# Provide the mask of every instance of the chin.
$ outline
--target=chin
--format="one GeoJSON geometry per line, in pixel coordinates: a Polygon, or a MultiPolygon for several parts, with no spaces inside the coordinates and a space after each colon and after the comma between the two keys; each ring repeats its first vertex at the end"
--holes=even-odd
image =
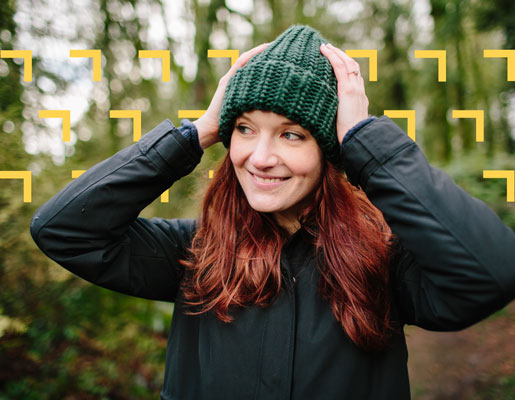
{"type": "Polygon", "coordinates": [[[259,205],[254,205],[251,203],[249,203],[252,209],[253,209],[256,211],[266,213],[272,213],[278,211],[278,209],[274,207],[259,205]]]}
{"type": "Polygon", "coordinates": [[[271,213],[275,212],[280,211],[281,208],[277,206],[270,204],[270,202],[264,202],[260,201],[256,202],[249,201],[249,203],[250,207],[256,211],[266,213],[271,213]]]}

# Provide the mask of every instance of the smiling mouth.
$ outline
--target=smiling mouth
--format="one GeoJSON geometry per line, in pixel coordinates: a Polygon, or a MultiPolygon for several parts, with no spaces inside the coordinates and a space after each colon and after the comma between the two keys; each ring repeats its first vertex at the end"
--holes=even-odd
{"type": "Polygon", "coordinates": [[[251,173],[251,174],[258,182],[267,183],[272,183],[284,181],[290,178],[263,178],[251,173]]]}

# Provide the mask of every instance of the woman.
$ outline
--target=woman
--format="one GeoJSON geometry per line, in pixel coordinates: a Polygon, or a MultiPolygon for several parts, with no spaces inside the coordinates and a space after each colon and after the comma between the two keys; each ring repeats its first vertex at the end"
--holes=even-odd
{"type": "Polygon", "coordinates": [[[206,113],[194,123],[184,120],[178,129],[166,120],[137,142],[87,171],[35,212],[31,225],[32,237],[45,253],[67,269],[95,284],[139,297],[176,302],[168,344],[163,399],[410,399],[406,347],[402,326],[408,323],[432,330],[458,330],[474,324],[512,301],[515,291],[515,236],[484,203],[466,194],[442,172],[430,166],[418,146],[387,117],[369,117],[367,99],[357,63],[331,45],[310,27],[293,25],[273,42],[245,52],[222,79],[206,113]],[[229,150],[206,193],[199,220],[137,218],[140,211],[177,180],[194,170],[205,148],[221,140],[229,150]]]}

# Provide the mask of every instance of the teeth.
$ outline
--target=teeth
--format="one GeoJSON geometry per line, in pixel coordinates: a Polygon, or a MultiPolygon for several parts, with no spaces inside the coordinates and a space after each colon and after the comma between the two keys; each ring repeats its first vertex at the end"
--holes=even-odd
{"type": "Polygon", "coordinates": [[[261,182],[266,183],[278,182],[284,180],[281,178],[263,178],[259,177],[256,175],[254,175],[257,181],[261,182]]]}

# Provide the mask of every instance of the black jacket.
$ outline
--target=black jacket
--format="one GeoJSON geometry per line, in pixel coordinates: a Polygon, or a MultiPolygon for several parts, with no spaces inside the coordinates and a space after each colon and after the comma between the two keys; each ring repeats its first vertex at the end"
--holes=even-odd
{"type": "MultiPolygon", "coordinates": [[[[317,292],[318,272],[307,232],[302,228],[290,237],[280,255],[285,277],[280,296],[270,308],[251,307],[234,311],[235,320],[229,324],[221,322],[211,313],[198,316],[185,316],[179,285],[183,270],[176,260],[183,255],[195,229],[195,221],[184,219],[138,218],[140,211],[177,180],[191,172],[199,162],[201,156],[168,119],[142,137],[140,141],[93,167],[68,185],[36,212],[31,222],[31,234],[40,248],[59,264],[88,281],[116,291],[144,298],[176,302],[168,343],[162,399],[282,399],[342,399],[349,400],[410,399],[404,334],[393,335],[389,348],[381,353],[366,353],[352,343],[317,292]]],[[[430,166],[418,146],[387,117],[383,116],[360,129],[342,148],[346,172],[351,182],[362,187],[370,199],[382,212],[403,246],[392,261],[391,291],[393,303],[392,322],[400,327],[410,323],[433,331],[459,330],[477,322],[510,302],[515,297],[515,236],[484,203],[470,196],[439,170],[430,166]]]]}

